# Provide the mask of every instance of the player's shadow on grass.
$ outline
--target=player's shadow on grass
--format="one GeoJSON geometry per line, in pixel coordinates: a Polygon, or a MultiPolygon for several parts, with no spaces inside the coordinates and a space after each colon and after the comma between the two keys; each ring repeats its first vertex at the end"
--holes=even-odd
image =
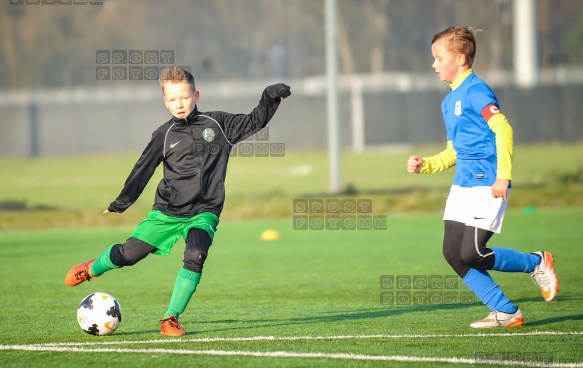
{"type": "MultiPolygon", "coordinates": [[[[461,310],[469,307],[482,306],[478,301],[473,303],[462,304],[410,305],[401,306],[389,305],[383,305],[379,308],[322,312],[331,314],[323,315],[302,316],[291,318],[274,318],[248,319],[196,320],[192,322],[185,319],[182,324],[187,331],[192,331],[188,335],[197,334],[197,330],[205,333],[254,329],[266,327],[272,328],[312,323],[334,323],[370,319],[394,317],[409,313],[426,312],[441,310],[461,310]],[[203,325],[223,325],[222,327],[206,329],[196,328],[203,325]]],[[[578,321],[583,320],[583,314],[548,318],[536,321],[527,320],[526,327],[535,327],[568,321],[578,321]]],[[[522,298],[513,300],[516,304],[527,303],[545,303],[540,297],[522,298]]],[[[570,300],[574,301],[583,299],[583,296],[573,295],[560,296],[560,300],[570,300]]],[[[116,335],[125,335],[160,332],[158,330],[151,330],[132,333],[116,333],[116,335]]]]}
{"type": "MultiPolygon", "coordinates": [[[[524,326],[531,327],[535,327],[550,324],[568,321],[572,321],[583,320],[583,314],[574,315],[555,317],[532,321],[533,320],[528,319],[528,315],[525,315],[527,319],[524,326]]],[[[555,303],[559,303],[562,301],[579,301],[583,300],[583,295],[559,295],[556,301],[548,303],[551,305],[555,303]]],[[[545,303],[539,295],[538,297],[526,298],[520,298],[512,301],[518,305],[520,305],[523,303],[545,303]]]]}
{"type": "Polygon", "coordinates": [[[243,330],[262,327],[278,327],[309,323],[334,323],[365,319],[393,317],[409,313],[424,312],[447,309],[460,309],[474,306],[479,304],[476,303],[472,304],[453,304],[429,305],[407,306],[393,306],[389,305],[381,309],[377,308],[373,309],[358,310],[336,314],[312,316],[298,317],[286,319],[265,319],[243,320],[225,320],[203,321],[194,322],[194,324],[222,324],[243,323],[247,326],[228,327],[206,330],[204,332],[214,332],[238,330],[243,330]]]}
{"type": "Polygon", "coordinates": [[[544,325],[568,321],[572,321],[583,320],[583,314],[578,314],[580,315],[574,315],[548,318],[536,321],[527,321],[525,322],[525,326],[532,327],[542,326],[544,325]]]}
{"type": "MultiPolygon", "coordinates": [[[[579,295],[575,295],[571,294],[563,295],[559,293],[557,300],[550,302],[552,306],[552,303],[559,303],[562,301],[583,301],[583,294],[579,295]]],[[[512,302],[516,304],[529,303],[533,302],[534,303],[548,303],[543,300],[541,296],[535,296],[537,297],[520,298],[512,299],[512,302]]]]}

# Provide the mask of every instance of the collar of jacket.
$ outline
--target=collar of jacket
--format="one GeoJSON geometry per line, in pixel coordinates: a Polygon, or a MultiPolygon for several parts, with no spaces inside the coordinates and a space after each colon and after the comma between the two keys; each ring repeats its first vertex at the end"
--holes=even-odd
{"type": "Polygon", "coordinates": [[[172,120],[175,124],[180,125],[189,125],[197,121],[200,113],[196,105],[193,111],[185,118],[178,118],[174,116],[173,115],[172,120]]]}

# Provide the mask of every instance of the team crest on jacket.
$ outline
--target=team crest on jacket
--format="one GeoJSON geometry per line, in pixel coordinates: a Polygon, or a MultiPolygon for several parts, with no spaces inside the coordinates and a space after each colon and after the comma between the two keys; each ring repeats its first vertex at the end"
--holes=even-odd
{"type": "Polygon", "coordinates": [[[215,131],[211,128],[205,128],[203,132],[203,137],[205,141],[210,142],[214,140],[215,136],[215,131]]]}
{"type": "Polygon", "coordinates": [[[461,101],[456,101],[454,113],[456,116],[460,116],[462,114],[461,101]]]}

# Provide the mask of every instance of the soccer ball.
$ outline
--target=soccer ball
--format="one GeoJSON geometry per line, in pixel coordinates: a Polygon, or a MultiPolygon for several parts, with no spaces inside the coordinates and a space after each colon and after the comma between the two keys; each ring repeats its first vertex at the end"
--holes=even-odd
{"type": "Polygon", "coordinates": [[[120,325],[122,316],[120,304],[112,295],[101,292],[95,292],[85,297],[79,305],[77,312],[77,320],[81,328],[87,333],[91,335],[100,336],[111,335],[120,325]]]}

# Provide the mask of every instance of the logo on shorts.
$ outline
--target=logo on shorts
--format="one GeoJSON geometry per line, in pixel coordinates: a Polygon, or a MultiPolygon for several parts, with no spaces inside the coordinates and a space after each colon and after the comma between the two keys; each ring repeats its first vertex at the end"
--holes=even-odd
{"type": "Polygon", "coordinates": [[[477,174],[476,175],[476,179],[483,179],[485,178],[485,174],[483,173],[479,173],[477,174]]]}
{"type": "Polygon", "coordinates": [[[206,128],[203,132],[203,139],[204,137],[205,141],[210,142],[214,140],[215,136],[215,131],[211,128],[206,128]]]}
{"type": "Polygon", "coordinates": [[[454,114],[457,116],[460,116],[462,113],[461,101],[456,101],[454,114]]]}

